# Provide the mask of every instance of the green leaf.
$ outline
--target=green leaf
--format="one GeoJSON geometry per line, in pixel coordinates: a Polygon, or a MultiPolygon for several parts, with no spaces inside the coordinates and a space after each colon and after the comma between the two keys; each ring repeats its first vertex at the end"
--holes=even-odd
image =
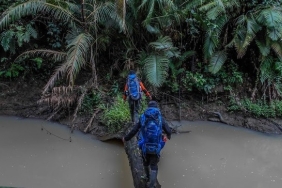
{"type": "Polygon", "coordinates": [[[165,81],[165,78],[166,80],[168,74],[167,73],[169,65],[169,60],[167,57],[163,56],[153,55],[149,55],[145,60],[145,64],[144,68],[146,76],[147,79],[149,83],[156,87],[160,87],[165,81]]]}
{"type": "Polygon", "coordinates": [[[226,55],[225,51],[220,51],[215,53],[213,53],[215,54],[211,57],[209,67],[209,71],[214,74],[218,72],[219,71],[226,60],[227,58],[227,53],[226,55]]]}

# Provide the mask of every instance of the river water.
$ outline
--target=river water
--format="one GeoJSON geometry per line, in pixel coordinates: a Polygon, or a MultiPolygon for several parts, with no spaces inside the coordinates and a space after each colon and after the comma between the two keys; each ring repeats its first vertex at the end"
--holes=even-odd
{"type": "MultiPolygon", "coordinates": [[[[128,160],[121,142],[100,142],[90,135],[86,135],[77,131],[72,134],[66,126],[46,121],[33,119],[23,119],[15,117],[0,116],[0,186],[35,188],[48,188],[52,187],[61,188],[133,188],[133,183],[128,160]]],[[[172,139],[168,141],[162,152],[159,167],[158,179],[164,188],[280,188],[282,183],[282,137],[277,135],[268,135],[244,129],[229,126],[218,123],[197,121],[193,122],[186,121],[181,123],[181,130],[189,130],[191,133],[173,134],[172,139]]],[[[172,122],[178,125],[179,122],[172,122]]]]}

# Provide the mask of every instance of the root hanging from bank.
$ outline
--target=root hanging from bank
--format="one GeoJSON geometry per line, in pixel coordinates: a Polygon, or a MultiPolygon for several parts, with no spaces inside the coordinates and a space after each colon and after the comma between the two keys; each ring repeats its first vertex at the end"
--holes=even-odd
{"type": "Polygon", "coordinates": [[[88,122],[87,125],[84,130],[84,133],[87,133],[92,124],[94,119],[96,116],[100,111],[100,109],[95,109],[94,114],[93,112],[92,116],[88,122]]]}

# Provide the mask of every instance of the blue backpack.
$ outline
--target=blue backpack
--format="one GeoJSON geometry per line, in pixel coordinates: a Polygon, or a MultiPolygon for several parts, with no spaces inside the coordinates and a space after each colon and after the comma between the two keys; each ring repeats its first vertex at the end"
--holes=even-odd
{"type": "Polygon", "coordinates": [[[143,154],[155,154],[159,155],[162,148],[161,141],[162,143],[162,118],[161,113],[159,109],[154,107],[150,107],[145,110],[145,112],[141,115],[140,119],[141,127],[141,131],[143,139],[143,143],[141,147],[143,154]]]}
{"type": "Polygon", "coordinates": [[[138,79],[136,75],[137,74],[132,74],[128,76],[127,82],[129,95],[132,100],[139,100],[141,97],[140,84],[138,79]]]}

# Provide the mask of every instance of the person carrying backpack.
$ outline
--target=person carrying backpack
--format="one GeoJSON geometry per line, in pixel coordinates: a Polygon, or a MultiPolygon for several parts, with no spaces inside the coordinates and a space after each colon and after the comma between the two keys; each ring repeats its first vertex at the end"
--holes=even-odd
{"type": "Polygon", "coordinates": [[[150,94],[147,90],[144,85],[138,78],[135,72],[136,71],[130,70],[129,75],[128,75],[126,84],[125,84],[123,96],[124,102],[128,98],[129,107],[131,116],[131,119],[133,123],[136,123],[138,116],[140,106],[140,102],[142,97],[141,92],[144,92],[147,97],[151,100],[152,98],[150,94]]]}
{"type": "Polygon", "coordinates": [[[156,182],[158,170],[158,164],[160,157],[160,152],[162,148],[163,148],[165,144],[166,138],[171,139],[171,130],[164,118],[162,116],[160,110],[157,106],[157,101],[151,101],[148,103],[148,107],[140,117],[138,122],[134,126],[130,132],[124,137],[122,138],[123,142],[130,140],[140,129],[142,137],[138,142],[139,149],[142,151],[143,162],[147,178],[149,180],[147,184],[148,188],[154,188],[156,182]],[[164,131],[166,136],[161,132],[164,131]]]}

